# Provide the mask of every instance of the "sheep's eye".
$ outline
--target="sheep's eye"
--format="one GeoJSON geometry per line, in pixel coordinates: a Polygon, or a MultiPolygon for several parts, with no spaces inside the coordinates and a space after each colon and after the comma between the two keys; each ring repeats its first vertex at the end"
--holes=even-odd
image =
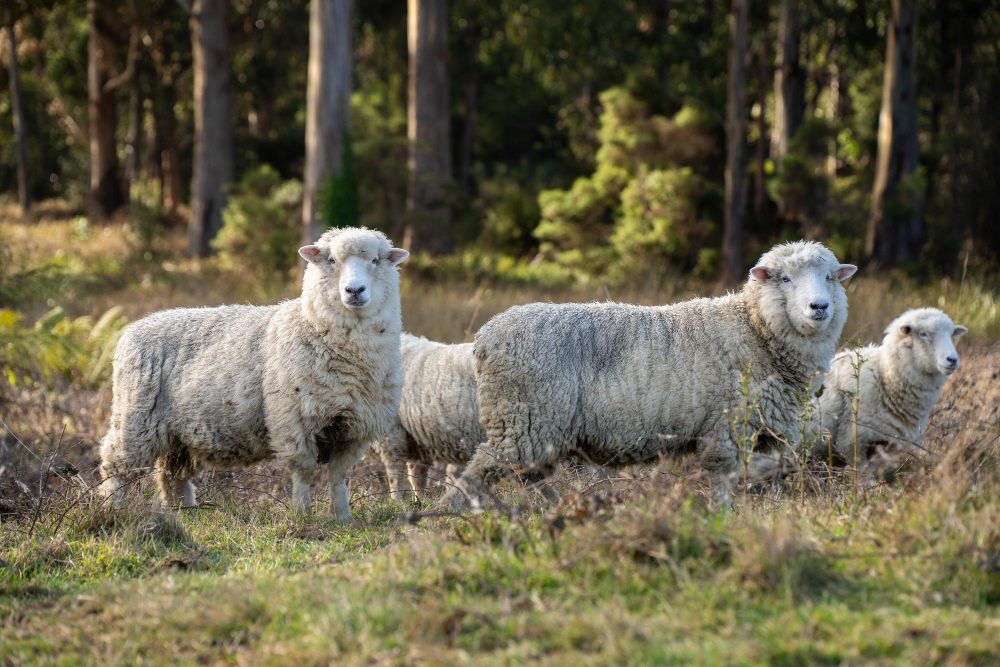
{"type": "Polygon", "coordinates": [[[926,332],[919,332],[919,334],[918,334],[920,338],[925,340],[929,340],[929,334],[926,332]]]}
{"type": "Polygon", "coordinates": [[[337,263],[335,259],[332,258],[329,260],[332,267],[336,267],[337,265],[337,263]]]}
{"type": "Polygon", "coordinates": [[[828,275],[827,278],[828,281],[832,281],[834,280],[834,276],[831,274],[832,275],[828,275]]]}
{"type": "Polygon", "coordinates": [[[371,266],[374,267],[378,265],[378,259],[376,258],[371,260],[371,266]]]}
{"type": "Polygon", "coordinates": [[[781,280],[783,283],[790,283],[791,281],[791,279],[787,276],[783,276],[782,275],[781,280]]]}

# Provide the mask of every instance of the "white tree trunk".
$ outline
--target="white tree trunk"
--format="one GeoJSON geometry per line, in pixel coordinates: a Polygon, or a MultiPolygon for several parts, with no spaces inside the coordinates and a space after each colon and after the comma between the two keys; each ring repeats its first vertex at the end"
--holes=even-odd
{"type": "Polygon", "coordinates": [[[452,245],[451,212],[447,194],[447,183],[452,177],[452,162],[450,140],[450,121],[449,84],[447,62],[448,44],[447,31],[448,19],[447,0],[408,0],[409,81],[408,86],[408,126],[410,179],[407,206],[409,220],[403,244],[411,251],[424,251],[434,254],[450,252],[452,245]]]}
{"type": "Polygon", "coordinates": [[[878,132],[878,149],[871,211],[865,249],[868,256],[886,265],[895,265],[917,253],[923,240],[923,206],[918,187],[906,193],[899,192],[900,180],[916,172],[919,160],[917,117],[916,62],[917,0],[892,0],[892,19],[888,31],[882,102],[878,132]],[[885,216],[885,204],[890,201],[902,205],[894,208],[908,212],[904,215],[885,216]]]}
{"type": "Polygon", "coordinates": [[[351,0],[310,0],[310,49],[309,53],[306,110],[306,153],[302,223],[302,240],[304,244],[312,243],[330,223],[323,219],[318,207],[318,200],[327,182],[329,172],[338,173],[341,167],[344,134],[349,126],[351,81],[351,0]]]}
{"type": "Polygon", "coordinates": [[[190,22],[193,56],[194,82],[195,134],[191,212],[189,227],[189,253],[205,257],[210,251],[210,242],[222,227],[221,214],[228,200],[223,187],[233,180],[233,127],[231,111],[231,81],[228,24],[228,0],[194,0],[190,22]]]}

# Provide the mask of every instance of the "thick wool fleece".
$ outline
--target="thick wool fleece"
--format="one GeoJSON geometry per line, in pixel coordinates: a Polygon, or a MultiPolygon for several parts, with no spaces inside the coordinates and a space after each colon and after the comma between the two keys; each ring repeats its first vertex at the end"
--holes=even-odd
{"type": "Polygon", "coordinates": [[[576,454],[603,466],[619,466],[656,461],[662,454],[698,453],[704,468],[717,478],[723,502],[728,502],[729,475],[737,470],[739,458],[731,417],[744,398],[740,395],[741,375],[749,372],[751,397],[757,408],[749,417],[749,430],[763,429],[758,446],[767,446],[773,435],[794,432],[801,406],[798,396],[827,370],[847,315],[846,294],[838,278],[853,273],[853,267],[842,267],[830,251],[818,243],[800,242],[777,246],[760,258],[760,266],[771,267],[764,282],[751,278],[738,293],[655,308],[613,303],[567,304],[539,303],[511,308],[488,321],[476,335],[475,347],[481,420],[488,436],[459,481],[460,489],[447,494],[443,503],[464,505],[461,489],[470,494],[499,480],[510,467],[544,472],[561,459],[576,454]],[[793,287],[782,282],[787,271],[827,282],[830,300],[826,325],[813,327],[794,312],[797,302],[793,287]]]}
{"type": "MultiPolygon", "coordinates": [[[[858,466],[864,470],[875,464],[874,448],[879,445],[890,445],[902,452],[918,455],[930,415],[953,368],[942,368],[940,355],[957,357],[952,340],[965,333],[964,327],[957,327],[946,314],[933,307],[906,311],[888,326],[881,344],[842,352],[836,356],[824,383],[823,393],[815,401],[813,425],[820,424],[824,430],[812,434],[832,437],[833,451],[850,464],[854,464],[854,419],[851,407],[851,395],[860,388],[857,420],[858,466]],[[862,361],[859,374],[855,370],[859,356],[862,361]]],[[[825,439],[817,438],[815,455],[826,458],[830,449],[825,439]]]]}
{"type": "Polygon", "coordinates": [[[395,425],[373,447],[387,468],[392,498],[399,501],[405,498],[404,480],[408,477],[413,492],[420,492],[426,483],[426,468],[436,461],[463,467],[472,458],[478,445],[487,438],[479,419],[472,343],[448,345],[405,334],[400,338],[403,370],[403,390],[395,425]]]}
{"type": "Polygon", "coordinates": [[[194,489],[190,481],[201,468],[243,466],[273,458],[288,468],[294,481],[293,502],[298,509],[309,510],[309,484],[317,463],[330,462],[331,514],[341,520],[351,520],[344,474],[364,453],[370,442],[384,433],[394,422],[402,383],[399,338],[401,326],[397,267],[385,260],[392,246],[382,233],[358,228],[327,231],[314,246],[320,249],[319,262],[308,264],[301,297],[270,307],[236,306],[162,311],[127,326],[115,351],[111,424],[100,448],[107,495],[141,473],[157,469],[163,502],[173,504],[182,492],[184,504],[194,504],[194,489]],[[333,260],[354,256],[381,259],[371,285],[371,304],[362,310],[350,310],[341,302],[333,260]]]}

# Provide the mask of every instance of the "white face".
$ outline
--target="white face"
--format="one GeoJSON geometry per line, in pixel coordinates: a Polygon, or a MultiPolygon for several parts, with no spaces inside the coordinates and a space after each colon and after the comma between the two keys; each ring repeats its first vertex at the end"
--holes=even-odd
{"type": "Polygon", "coordinates": [[[410,255],[405,249],[391,248],[385,257],[380,257],[378,248],[374,247],[347,254],[334,248],[330,252],[316,245],[309,245],[298,250],[301,256],[321,269],[330,281],[336,283],[341,302],[349,309],[359,311],[364,309],[378,297],[377,291],[382,283],[379,279],[379,274],[396,266],[410,255]]]}
{"type": "Polygon", "coordinates": [[[788,317],[792,325],[800,334],[807,335],[824,330],[833,318],[837,305],[832,290],[839,282],[847,279],[856,272],[856,267],[848,264],[822,264],[795,269],[774,269],[764,266],[758,266],[751,269],[751,277],[780,291],[788,317]]]}
{"type": "Polygon", "coordinates": [[[911,352],[914,357],[915,365],[926,373],[949,375],[958,370],[959,359],[954,340],[968,332],[965,327],[957,326],[948,321],[942,321],[930,326],[919,324],[912,325],[905,323],[900,326],[900,333],[911,339],[911,352]]]}

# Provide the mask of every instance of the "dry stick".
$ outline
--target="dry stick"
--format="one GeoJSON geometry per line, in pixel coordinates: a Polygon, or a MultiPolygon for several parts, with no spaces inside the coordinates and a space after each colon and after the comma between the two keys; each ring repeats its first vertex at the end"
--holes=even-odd
{"type": "Polygon", "coordinates": [[[40,490],[31,522],[28,533],[29,540],[33,534],[40,512],[44,496],[45,487],[47,486],[47,479],[52,461],[58,456],[66,429],[66,424],[64,424],[55,452],[47,460],[45,470],[41,476],[40,481],[40,490]]]}

